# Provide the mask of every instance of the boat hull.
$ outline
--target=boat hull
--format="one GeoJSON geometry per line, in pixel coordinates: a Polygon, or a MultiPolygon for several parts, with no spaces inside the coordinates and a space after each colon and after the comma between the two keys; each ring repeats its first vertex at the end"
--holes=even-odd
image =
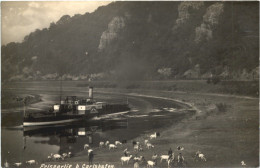
{"type": "Polygon", "coordinates": [[[51,121],[39,122],[41,121],[36,122],[38,121],[34,122],[23,122],[23,126],[37,126],[50,125],[54,125],[68,123],[83,120],[78,118],[77,118],[75,119],[67,119],[63,120],[51,121]]]}
{"type": "Polygon", "coordinates": [[[59,114],[54,115],[53,113],[51,114],[38,114],[40,115],[35,114],[30,116],[25,117],[23,122],[23,126],[25,127],[34,126],[56,125],[74,122],[82,120],[86,120],[89,119],[103,115],[112,115],[118,113],[125,113],[131,109],[126,105],[121,105],[115,104],[113,105],[104,105],[102,109],[94,111],[86,111],[82,114],[73,114],[73,112],[71,110],[69,113],[59,114]]]}

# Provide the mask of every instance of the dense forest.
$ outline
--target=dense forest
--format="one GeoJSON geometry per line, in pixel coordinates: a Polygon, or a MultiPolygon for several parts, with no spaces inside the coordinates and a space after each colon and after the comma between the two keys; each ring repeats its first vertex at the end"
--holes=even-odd
{"type": "Polygon", "coordinates": [[[250,80],[258,70],[259,62],[259,2],[113,2],[108,5],[100,7],[93,13],[77,14],[73,16],[64,15],[55,23],[50,23],[50,27],[40,30],[38,29],[26,36],[21,43],[11,43],[1,46],[2,58],[2,81],[13,80],[34,80],[57,79],[61,76],[67,79],[78,80],[92,78],[143,80],[151,79],[198,78],[218,75],[232,79],[239,78],[243,75],[250,80]]]}

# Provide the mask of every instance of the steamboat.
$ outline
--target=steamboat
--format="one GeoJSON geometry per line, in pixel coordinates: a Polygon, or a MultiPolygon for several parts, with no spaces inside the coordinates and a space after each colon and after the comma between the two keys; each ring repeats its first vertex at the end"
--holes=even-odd
{"type": "Polygon", "coordinates": [[[128,103],[124,104],[110,104],[103,102],[96,102],[93,98],[93,87],[89,87],[89,97],[85,99],[80,99],[75,96],[67,96],[64,100],[60,100],[60,103],[54,104],[49,111],[45,112],[31,113],[26,114],[24,117],[23,126],[25,127],[32,126],[36,126],[55,125],[64,124],[74,122],[82,121],[93,118],[93,117],[97,117],[101,115],[121,113],[128,112],[130,109],[128,105],[128,103]]]}

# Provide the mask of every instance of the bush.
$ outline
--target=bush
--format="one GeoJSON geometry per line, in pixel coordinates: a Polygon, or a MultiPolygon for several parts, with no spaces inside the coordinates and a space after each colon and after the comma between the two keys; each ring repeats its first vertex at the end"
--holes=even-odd
{"type": "Polygon", "coordinates": [[[207,80],[207,84],[210,84],[211,83],[211,79],[209,77],[207,80]]]}
{"type": "Polygon", "coordinates": [[[229,107],[224,103],[217,103],[216,105],[218,112],[226,112],[227,111],[227,107],[229,107]]]}
{"type": "Polygon", "coordinates": [[[127,89],[137,89],[141,86],[137,84],[129,84],[131,85],[127,85],[126,88],[127,89]]]}
{"type": "Polygon", "coordinates": [[[220,77],[215,76],[215,77],[212,78],[212,83],[215,84],[219,83],[221,81],[220,77]]]}

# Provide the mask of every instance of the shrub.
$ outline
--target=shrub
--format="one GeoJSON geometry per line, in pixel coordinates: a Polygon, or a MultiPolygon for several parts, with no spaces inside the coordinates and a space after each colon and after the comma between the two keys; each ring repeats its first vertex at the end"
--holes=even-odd
{"type": "Polygon", "coordinates": [[[211,79],[209,77],[207,80],[207,84],[210,84],[211,83],[211,79]]]}
{"type": "Polygon", "coordinates": [[[215,84],[219,83],[221,81],[220,77],[215,76],[215,77],[212,78],[212,83],[215,84]]]}
{"type": "Polygon", "coordinates": [[[217,103],[216,105],[218,112],[226,112],[227,111],[227,107],[229,107],[224,103],[217,103]]]}

